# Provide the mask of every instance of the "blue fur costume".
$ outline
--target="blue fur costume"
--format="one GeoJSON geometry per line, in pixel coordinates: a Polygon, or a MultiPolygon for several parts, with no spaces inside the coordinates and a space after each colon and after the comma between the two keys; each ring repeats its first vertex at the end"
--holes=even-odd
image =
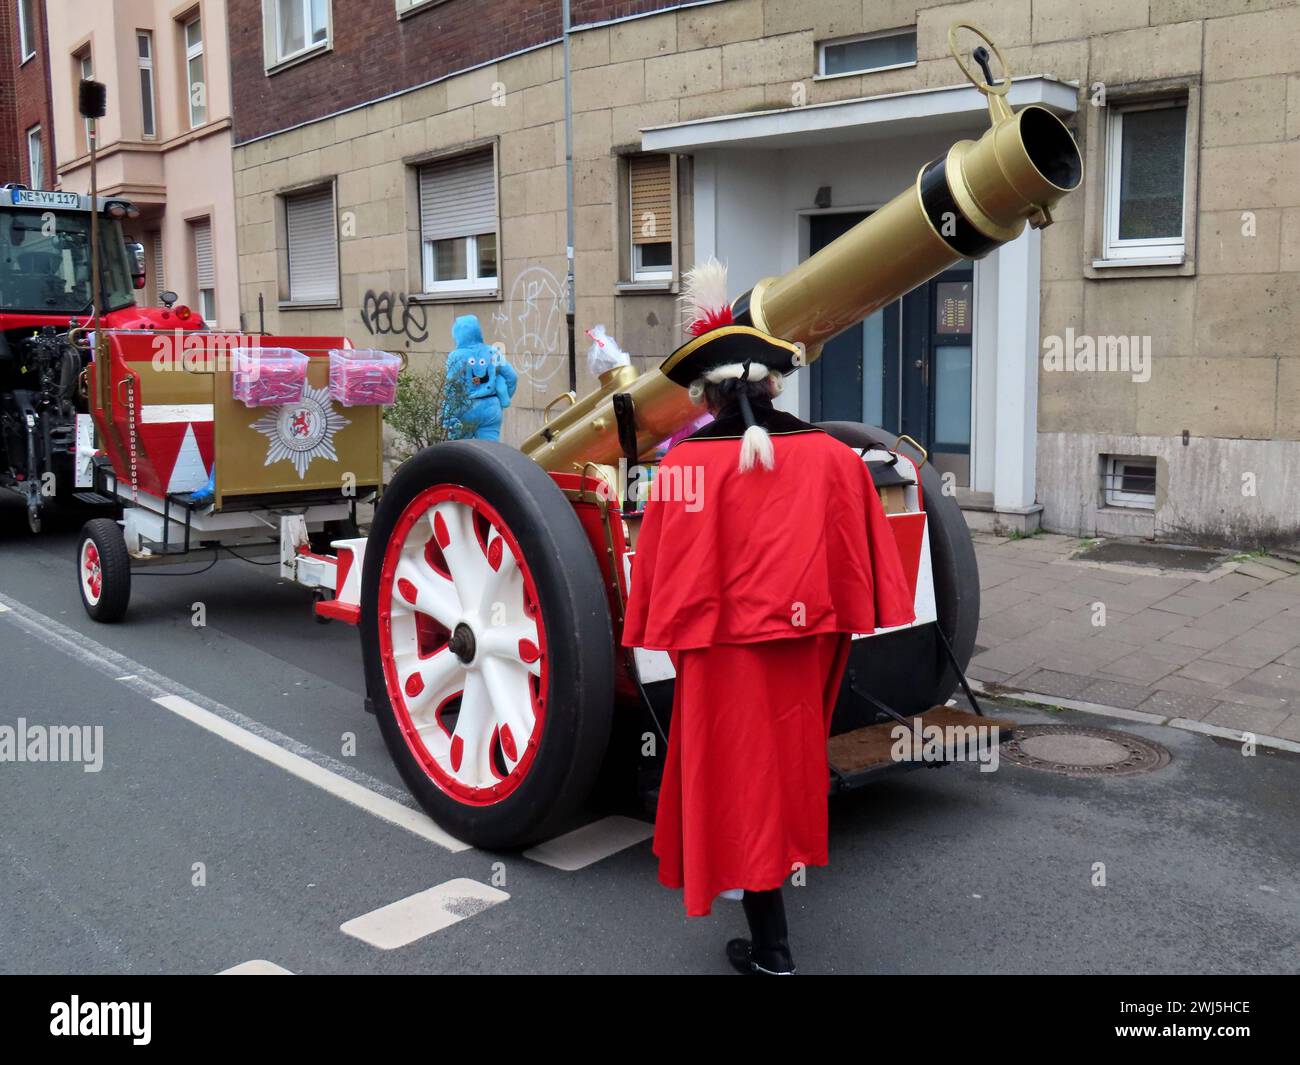
{"type": "Polygon", "coordinates": [[[447,357],[446,371],[449,382],[458,378],[466,385],[462,395],[469,401],[458,410],[452,408],[449,403],[444,409],[444,420],[453,427],[455,437],[499,440],[504,408],[509,406],[517,385],[517,372],[494,348],[484,342],[479,321],[475,315],[465,315],[456,319],[452,327],[452,337],[456,347],[447,357]]]}

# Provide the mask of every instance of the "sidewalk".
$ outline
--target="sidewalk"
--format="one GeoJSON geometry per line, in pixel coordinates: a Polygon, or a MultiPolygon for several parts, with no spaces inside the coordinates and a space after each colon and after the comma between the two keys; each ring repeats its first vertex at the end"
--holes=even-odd
{"type": "Polygon", "coordinates": [[[1300,742],[1300,565],[1270,556],[1225,562],[1209,573],[1192,573],[1153,566],[1090,562],[1070,557],[1090,542],[1048,533],[1015,540],[984,533],[974,533],[982,587],[981,622],[969,673],[994,694],[1035,693],[1055,699],[1093,703],[1300,742]]]}

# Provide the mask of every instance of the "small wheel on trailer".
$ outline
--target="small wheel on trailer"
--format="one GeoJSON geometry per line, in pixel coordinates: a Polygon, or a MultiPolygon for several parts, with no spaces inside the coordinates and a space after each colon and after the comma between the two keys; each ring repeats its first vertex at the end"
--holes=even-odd
{"type": "Polygon", "coordinates": [[[82,601],[88,615],[96,621],[108,623],[119,621],[125,614],[129,603],[131,582],[130,559],[121,527],[112,519],[99,518],[88,521],[83,527],[78,542],[77,557],[78,575],[82,601]]]}
{"type": "Polygon", "coordinates": [[[34,535],[40,534],[42,530],[43,524],[41,508],[39,504],[29,504],[27,508],[27,523],[29,531],[34,535]]]}
{"type": "Polygon", "coordinates": [[[387,746],[412,794],[440,826],[466,843],[489,848],[518,846],[554,834],[592,790],[608,744],[614,692],[614,639],[601,571],[575,511],[551,477],[521,453],[498,443],[476,440],[441,443],[404,462],[378,506],[365,554],[360,624],[367,689],[387,746]]]}

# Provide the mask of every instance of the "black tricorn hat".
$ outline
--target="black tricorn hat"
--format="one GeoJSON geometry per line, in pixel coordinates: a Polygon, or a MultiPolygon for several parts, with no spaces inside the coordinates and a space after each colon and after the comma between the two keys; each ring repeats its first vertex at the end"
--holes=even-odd
{"type": "Polygon", "coordinates": [[[797,345],[770,335],[753,327],[733,324],[719,327],[695,337],[680,347],[664,360],[659,368],[671,381],[688,388],[694,381],[723,366],[751,364],[765,366],[770,372],[782,375],[789,374],[803,364],[802,349],[797,345]]]}
{"type": "Polygon", "coordinates": [[[893,462],[884,460],[869,460],[867,464],[871,475],[874,487],[878,489],[897,486],[909,486],[914,485],[915,481],[899,472],[896,457],[893,462]]]}

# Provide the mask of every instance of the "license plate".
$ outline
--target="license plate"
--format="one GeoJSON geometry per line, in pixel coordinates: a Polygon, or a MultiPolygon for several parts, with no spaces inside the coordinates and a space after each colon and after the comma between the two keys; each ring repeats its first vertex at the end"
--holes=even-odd
{"type": "Polygon", "coordinates": [[[41,208],[79,208],[81,199],[77,193],[34,190],[13,189],[12,194],[12,202],[14,206],[19,206],[41,208]]]}

